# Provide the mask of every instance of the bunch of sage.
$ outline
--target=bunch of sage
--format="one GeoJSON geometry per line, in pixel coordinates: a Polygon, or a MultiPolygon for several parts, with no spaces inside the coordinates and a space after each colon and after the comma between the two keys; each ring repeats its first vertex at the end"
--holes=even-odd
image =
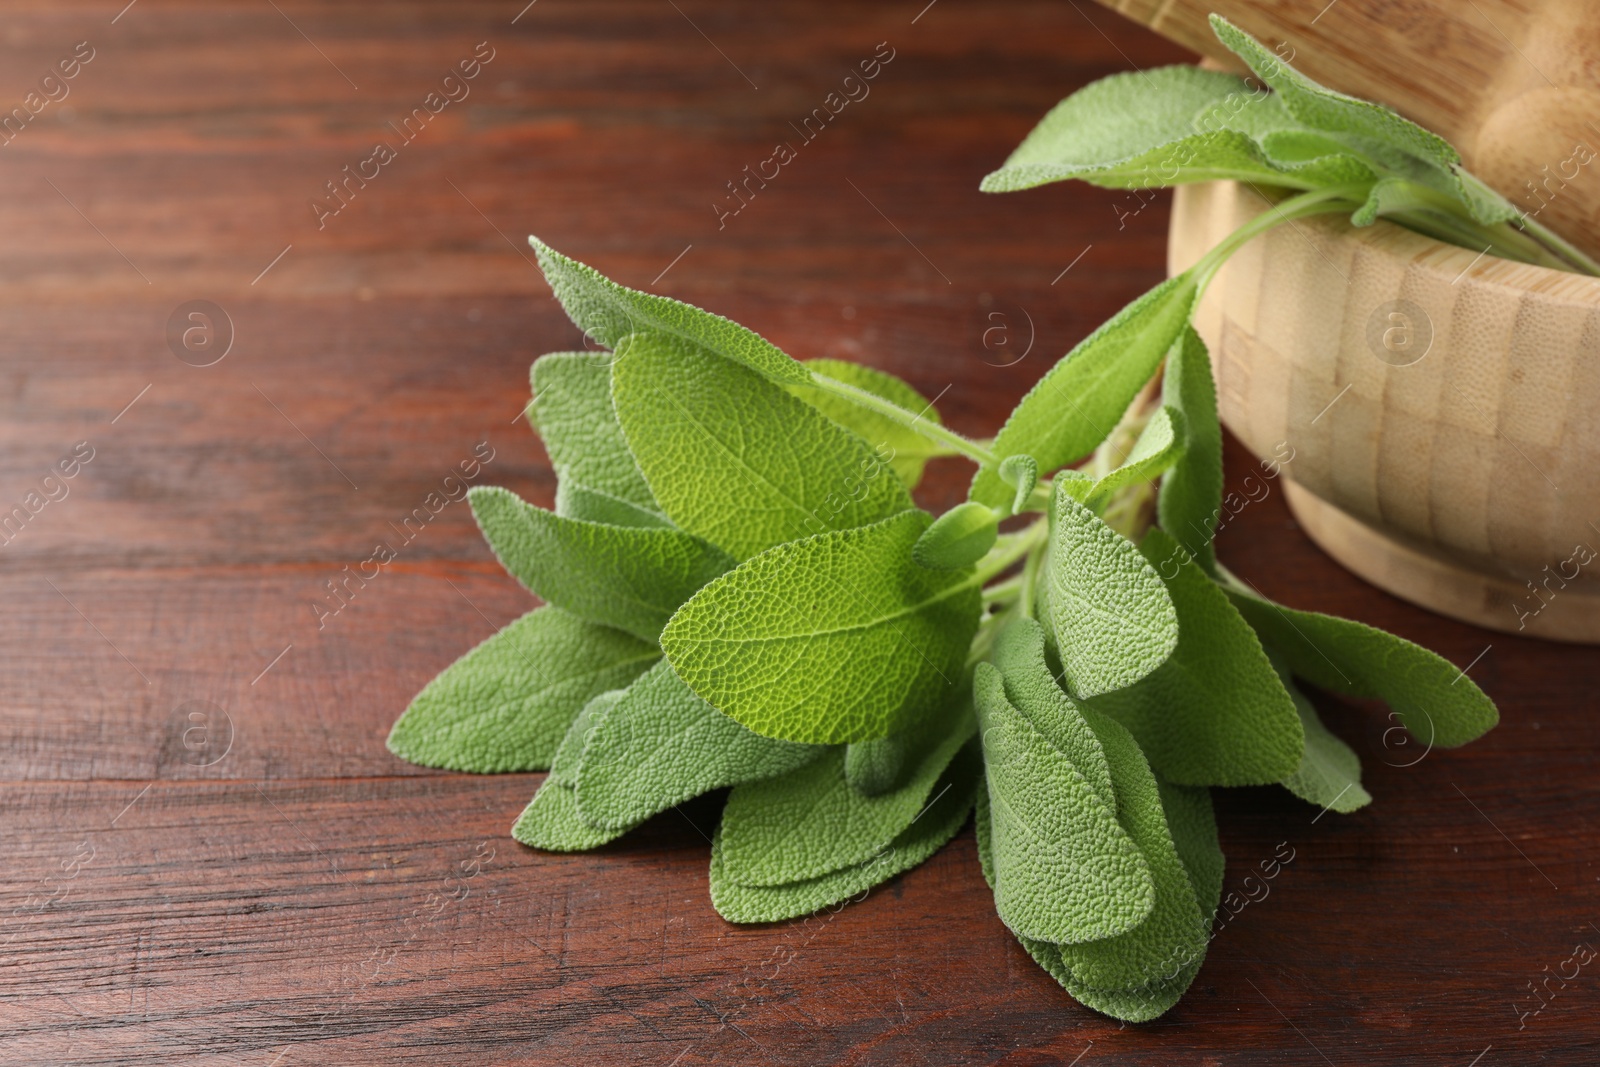
{"type": "Polygon", "coordinates": [[[1240,78],[1182,67],[1114,77],[1087,87],[1055,109],[984,188],[1017,189],[1070,176],[1116,187],[1233,177],[1297,193],[1103,324],[1048,372],[989,443],[955,434],[909,383],[874,369],[836,360],[797,361],[745,327],[678,301],[625,288],[532,239],[540,266],[570,318],[601,350],[547,354],[533,363],[530,414],[560,482],[552,511],[499,488],[473,488],[470,506],[504,567],[544,602],[453,663],[417,696],[388,739],[394,753],[420,764],[471,772],[549,771],[512,835],[545,850],[590,850],[698,794],[730,788],[711,847],[711,902],[732,922],[792,919],[859,894],[931,856],[976,812],[978,851],[1000,917],[1038,962],[1083,1004],[1121,1019],[1150,1020],[1176,1003],[1203,962],[1224,873],[1208,787],[1279,784],[1313,804],[1344,813],[1367,804],[1357,755],[1324,726],[1297,684],[1386,701],[1412,734],[1431,746],[1463,745],[1496,724],[1494,703],[1447,660],[1368,625],[1271,603],[1218,564],[1211,544],[1222,496],[1221,434],[1208,355],[1188,317],[1226,255],[1273,222],[1334,209],[1494,242],[1502,252],[1577,259],[1575,251],[1510,226],[1509,206],[1464,172],[1448,145],[1389,111],[1315,86],[1225,21],[1217,31],[1275,92],[1250,94],[1240,78]],[[954,455],[977,466],[968,500],[935,519],[911,498],[929,458],[954,455]]]}

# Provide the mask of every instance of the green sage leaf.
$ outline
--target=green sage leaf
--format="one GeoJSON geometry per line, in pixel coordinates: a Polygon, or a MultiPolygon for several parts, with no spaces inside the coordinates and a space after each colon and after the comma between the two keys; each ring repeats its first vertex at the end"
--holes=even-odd
{"type": "Polygon", "coordinates": [[[721,860],[725,876],[746,886],[775,886],[815,878],[864,863],[890,845],[928,805],[935,785],[958,750],[972,735],[976,726],[965,705],[958,705],[962,713],[957,722],[939,722],[947,728],[937,743],[930,745],[904,786],[870,798],[852,787],[844,773],[845,749],[834,747],[826,755],[784,776],[741,784],[730,794],[722,817],[721,860]]]}
{"type": "Polygon", "coordinates": [[[969,742],[954,758],[934,790],[935,800],[881,852],[861,864],[808,880],[776,886],[746,886],[729,878],[723,865],[720,828],[714,836],[710,874],[710,892],[714,908],[727,920],[740,923],[774,922],[799,917],[863,894],[869,889],[924,862],[956,834],[965,822],[975,794],[981,792],[981,770],[974,744],[969,742]]]}
{"type": "MultiPolygon", "coordinates": [[[[1360,146],[1363,140],[1401,153],[1432,174],[1427,183],[1459,199],[1479,223],[1492,224],[1518,217],[1516,206],[1475,181],[1464,181],[1460,156],[1448,142],[1384,106],[1330,90],[1294,70],[1253,37],[1215,13],[1209,20],[1216,36],[1276,92],[1286,110],[1302,124],[1324,132],[1341,143],[1360,146]]],[[[1362,155],[1375,155],[1369,148],[1362,155]]]]}
{"type": "Polygon", "coordinates": [[[821,746],[803,745],[758,736],[716,710],[691,691],[664,660],[659,662],[630,686],[593,727],[574,778],[580,812],[585,820],[598,827],[625,827],[707,791],[783,774],[818,758],[825,751],[821,746]]]}
{"type": "Polygon", "coordinates": [[[532,235],[528,240],[556,297],[573,322],[598,344],[614,349],[626,335],[644,330],[672,335],[780,383],[802,384],[810,379],[805,367],[752,331],[729,320],[680,301],[623,287],[587,266],[557,252],[532,235]]]}
{"type": "Polygon", "coordinates": [[[1216,392],[1206,346],[1195,330],[1188,325],[1168,355],[1163,387],[1163,404],[1183,413],[1185,450],[1163,477],[1158,499],[1158,519],[1162,528],[1182,545],[1209,575],[1214,572],[1214,539],[1223,489],[1222,434],[1217,414],[1216,392]]]}
{"type": "Polygon", "coordinates": [[[1037,621],[1021,616],[1007,624],[995,642],[991,660],[1002,675],[1005,693],[1012,706],[1058,751],[1067,757],[1088,783],[1107,810],[1115,812],[1116,802],[1110,770],[1103,748],[1078,705],[1058,685],[1046,659],[1044,630],[1037,621]]]}
{"type": "Polygon", "coordinates": [[[1386,702],[1413,736],[1429,746],[1456,747],[1480,737],[1500,721],[1494,702],[1463,672],[1442,657],[1407,640],[1355,621],[1286,607],[1265,599],[1224,571],[1228,598],[1264,641],[1283,657],[1295,675],[1331,692],[1386,702]]]}
{"type": "MultiPolygon", "coordinates": [[[[1188,879],[1199,919],[1195,928],[1182,921],[1176,924],[1177,936],[1155,953],[1153,964],[1147,951],[1140,961],[1129,940],[1139,934],[1139,928],[1103,943],[1114,957],[1119,950],[1129,950],[1129,960],[1139,960],[1130,968],[1142,983],[1128,988],[1108,989],[1090,984],[1074,974],[1063,955],[1071,950],[1046,941],[1018,935],[1018,939],[1031,956],[1075,998],[1092,1009],[1126,1021],[1142,1022],[1161,1016],[1181,998],[1202,965],[1206,943],[1203,936],[1220,900],[1224,865],[1207,790],[1173,786],[1157,777],[1155,781],[1174,849],[1188,879]]],[[[978,791],[975,825],[980,866],[992,890],[997,886],[992,809],[987,792],[978,791]]],[[[1186,917],[1186,907],[1173,908],[1174,915],[1186,917]]],[[[1173,881],[1168,891],[1180,888],[1173,881]]]]}
{"type": "MultiPolygon", "coordinates": [[[[993,443],[993,452],[1002,459],[1022,452],[1034,456],[1041,472],[1052,471],[1084,457],[1109,435],[1135,396],[1148,381],[1187,323],[1197,295],[1194,280],[1186,273],[1168,279],[1123,308],[1052,367],[1015,408],[993,443]]],[[[992,507],[1003,507],[1015,494],[991,467],[979,470],[969,497],[992,507]]]]}
{"type": "MultiPolygon", "coordinates": [[[[659,517],[659,509],[629,449],[612,407],[610,359],[593,352],[549,353],[535,361],[531,369],[533,419],[561,484],[582,486],[659,517]]],[[[557,514],[566,514],[558,502],[557,514]]]]}
{"type": "Polygon", "coordinates": [[[703,588],[675,614],[661,635],[661,646],[677,672],[705,701],[761,735],[802,742],[831,744],[887,736],[942,707],[964,677],[964,661],[979,619],[981,595],[971,572],[938,572],[919,567],[910,560],[910,550],[930,520],[924,511],[908,511],[866,527],[823,534],[770,548],[703,588]]]}
{"type": "Polygon", "coordinates": [[[1160,577],[1135,545],[1116,532],[1062,487],[1055,492],[1047,583],[1049,592],[1047,607],[1066,687],[1074,696],[1085,697],[1127,687],[1157,669],[1179,644],[1179,619],[1160,577]]]}
{"type": "Polygon", "coordinates": [[[1192,880],[1180,858],[1169,826],[1158,781],[1132,735],[1118,724],[1089,710],[1086,714],[1106,752],[1118,798],[1117,818],[1148,864],[1154,884],[1155,900],[1146,920],[1125,933],[1084,944],[1060,944],[1061,959],[1078,983],[1101,989],[1134,989],[1171,978],[1175,961],[1197,960],[1204,956],[1211,917],[1209,912],[1202,915],[1192,880]]]}
{"type": "Polygon", "coordinates": [[[671,528],[671,522],[657,511],[645,509],[598,490],[590,489],[569,480],[558,483],[555,496],[555,514],[562,517],[613,526],[671,528]]]}
{"type": "Polygon", "coordinates": [[[968,501],[946,512],[933,522],[913,546],[912,557],[919,565],[935,570],[954,571],[970,566],[982,558],[994,545],[998,536],[999,516],[986,505],[968,501]]]}
{"type": "Polygon", "coordinates": [[[1150,868],[1134,842],[1070,758],[1049,742],[1008,700],[1000,671],[990,663],[978,663],[973,680],[983,742],[988,798],[993,821],[994,890],[996,909],[1005,924],[1021,936],[1055,942],[1096,940],[1130,930],[1147,920],[1155,899],[1150,868]]]}
{"type": "Polygon", "coordinates": [[[1305,739],[1305,749],[1298,768],[1281,782],[1293,794],[1324,809],[1347,814],[1367,805],[1373,799],[1361,784],[1361,767],[1358,755],[1324,725],[1309,700],[1285,677],[1284,683],[1300,716],[1305,739]]]}
{"type": "Polygon", "coordinates": [[[866,797],[876,797],[898,788],[904,781],[915,740],[910,734],[900,733],[885,737],[850,743],[846,746],[843,767],[844,779],[857,791],[866,797]]]}
{"type": "Polygon", "coordinates": [[[1097,697],[1091,704],[1129,729],[1158,773],[1177,784],[1238,786],[1279,782],[1298,768],[1305,744],[1298,713],[1255,634],[1221,590],[1163,530],[1152,527],[1140,548],[1160,574],[1176,608],[1179,640],[1171,658],[1135,685],[1097,697]]]}
{"type": "Polygon", "coordinates": [[[427,766],[477,773],[538,770],[547,768],[575,716],[590,700],[603,692],[625,686],[661,656],[658,648],[621,631],[590,623],[547,605],[514,620],[453,663],[417,694],[388,736],[388,749],[405,760],[427,766]]]}
{"type": "Polygon", "coordinates": [[[733,560],[708,543],[682,531],[663,528],[626,528],[566,518],[532,506],[504,488],[479,486],[468,491],[473,512],[489,544],[506,570],[542,599],[588,621],[616,627],[653,642],[673,612],[701,586],[733,565],[733,560]]]}
{"type": "Polygon", "coordinates": [[[1151,415],[1143,431],[1121,465],[1097,479],[1084,501],[1091,510],[1100,511],[1117,491],[1131,485],[1153,480],[1170,467],[1181,457],[1184,447],[1184,420],[1180,410],[1163,406],[1151,415]]]}
{"type": "Polygon", "coordinates": [[[582,851],[598,847],[622,835],[630,826],[603,828],[588,822],[580,813],[571,776],[581,764],[583,751],[591,731],[620,697],[621,692],[609,692],[592,699],[572,722],[558,749],[549,774],[512,827],[512,837],[521,843],[547,851],[582,851]]]}
{"type": "Polygon", "coordinates": [[[998,473],[1001,480],[1016,491],[1009,508],[1009,514],[1015,514],[1023,512],[1038,483],[1039,471],[1037,462],[1032,456],[1025,454],[1015,454],[1005,458],[998,467],[998,473]]]}
{"type": "Polygon", "coordinates": [[[619,344],[612,388],[616,410],[630,447],[663,510],[675,524],[743,561],[777,544],[818,533],[867,525],[913,507],[910,495],[882,458],[861,438],[758,374],[716,358],[670,336],[637,334],[619,344]]]}
{"type": "MultiPolygon", "coordinates": [[[[788,387],[792,394],[816,408],[832,420],[860,437],[880,455],[890,457],[886,460],[908,490],[918,485],[927,459],[954,453],[903,423],[836,394],[809,385],[788,387]]],[[[895,404],[914,417],[938,425],[942,417],[929,401],[902,379],[883,371],[851,361],[818,358],[804,361],[804,366],[815,373],[843,382],[895,404]]]]}
{"type": "Polygon", "coordinates": [[[1235,75],[1180,65],[1112,75],[1087,85],[1052,109],[1007,160],[1004,166],[984,179],[981,188],[987,192],[1015,191],[1066,179],[1078,179],[1106,187],[1147,189],[1189,182],[1231,179],[1280,183],[1284,176],[1263,157],[1254,139],[1227,127],[1197,128],[1197,117],[1231,108],[1247,112],[1261,100],[1235,75]]]}

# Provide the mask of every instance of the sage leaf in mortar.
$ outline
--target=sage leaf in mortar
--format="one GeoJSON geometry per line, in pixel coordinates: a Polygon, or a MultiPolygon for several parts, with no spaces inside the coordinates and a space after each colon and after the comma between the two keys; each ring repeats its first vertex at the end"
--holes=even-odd
{"type": "Polygon", "coordinates": [[[1267,644],[1282,656],[1294,674],[1320,688],[1359,698],[1381,700],[1393,709],[1408,732],[1428,746],[1457,747],[1480,737],[1500,721],[1495,705],[1469,677],[1444,658],[1405,639],[1352,620],[1289,608],[1266,599],[1224,571],[1228,598],[1267,644]]]}
{"type": "Polygon", "coordinates": [[[622,828],[710,790],[787,773],[823,755],[824,748],[758,736],[710,706],[685,685],[664,659],[634,681],[591,730],[574,778],[580,812],[586,820],[600,827],[622,828]]]}
{"type": "Polygon", "coordinates": [[[1394,148],[1429,169],[1428,183],[1460,198],[1479,223],[1495,223],[1518,217],[1516,207],[1476,182],[1466,182],[1462,176],[1460,155],[1447,141],[1398,115],[1391,108],[1327,89],[1294,70],[1254,38],[1215,13],[1209,18],[1215,35],[1273,89],[1288,112],[1305,125],[1329,133],[1335,140],[1345,137],[1368,140],[1394,148]]]}
{"type": "Polygon", "coordinates": [[[710,894],[714,908],[727,920],[740,923],[773,922],[803,916],[849,899],[925,861],[954,836],[965,823],[976,793],[981,792],[981,765],[972,741],[958,752],[933,790],[935,799],[886,848],[863,863],[812,879],[775,886],[746,886],[729,878],[723,859],[721,827],[713,836],[710,873],[710,894]]]}
{"type": "Polygon", "coordinates": [[[741,562],[772,546],[828,530],[864,526],[913,507],[908,491],[866,441],[763,377],[664,334],[632,334],[619,345],[612,383],[614,405],[630,448],[661,507],[677,526],[712,543],[741,562]]]}
{"type": "Polygon", "coordinates": [[[989,804],[994,822],[995,904],[1002,921],[1021,936],[1056,942],[1101,939],[1135,928],[1147,918],[1156,899],[1151,870],[1139,848],[1068,756],[1057,749],[1009,702],[999,669],[986,662],[977,664],[974,681],[984,755],[989,804]]]}
{"type": "Polygon", "coordinates": [[[468,491],[472,510],[489,544],[506,570],[542,599],[586,620],[621,629],[652,642],[677,608],[708,581],[732,567],[734,561],[712,545],[681,530],[614,526],[563,517],[530,505],[510,491],[496,487],[477,486],[468,491]]]}
{"type": "Polygon", "coordinates": [[[833,747],[824,757],[785,775],[739,785],[730,794],[722,818],[722,863],[726,876],[746,886],[773,886],[815,878],[865,862],[890,844],[930,802],[933,788],[958,750],[975,731],[974,719],[963,703],[958,722],[939,724],[949,727],[935,745],[930,745],[906,783],[898,789],[875,796],[866,796],[849,784],[844,773],[845,750],[833,747]]]}
{"type": "Polygon", "coordinates": [[[661,634],[661,647],[679,675],[708,703],[761,735],[801,742],[831,744],[888,736],[946,704],[965,675],[964,661],[978,623],[981,596],[973,573],[931,571],[913,564],[909,552],[930,521],[925,512],[908,511],[866,527],[817,535],[771,548],[705,586],[675,614],[661,634]]]}
{"type": "Polygon", "coordinates": [[[1255,634],[1224,593],[1161,528],[1151,528],[1140,547],[1145,557],[1162,576],[1176,608],[1179,639],[1171,658],[1137,684],[1098,696],[1092,706],[1114,717],[1133,734],[1152,765],[1165,778],[1180,784],[1237,786],[1276,783],[1295,771],[1305,748],[1298,713],[1255,634]]]}
{"type": "MultiPolygon", "coordinates": [[[[1144,189],[1157,185],[1229,179],[1283,182],[1284,174],[1265,159],[1254,139],[1230,128],[1196,129],[1196,117],[1246,96],[1237,76],[1186,66],[1167,66],[1134,73],[1113,74],[1083,88],[1054,107],[998,170],[985,177],[980,188],[987,193],[1016,191],[1066,179],[1080,179],[1103,187],[1144,189]]],[[[1260,98],[1249,97],[1239,104],[1240,111],[1257,106],[1260,98]]]]}
{"type": "MultiPolygon", "coordinates": [[[[889,465],[907,488],[912,489],[919,483],[927,460],[938,456],[954,454],[951,450],[902,422],[811,385],[787,387],[793,395],[811,405],[843,427],[853,432],[876,450],[887,453],[889,465]]],[[[804,361],[803,365],[810,371],[850,385],[888,401],[914,415],[916,419],[941,424],[939,412],[915,389],[898,377],[865,365],[842,360],[819,358],[804,361]]]]}
{"type": "MultiPolygon", "coordinates": [[[[1046,373],[1013,411],[994,441],[993,452],[1002,459],[1022,452],[1034,457],[1041,472],[1051,471],[1084,457],[1107,437],[1187,323],[1197,295],[1196,280],[1186,272],[1166,280],[1122,309],[1088,336],[1046,373]]],[[[1005,506],[1015,494],[992,467],[979,470],[970,493],[971,499],[997,508],[1005,506]]]]}
{"type": "Polygon", "coordinates": [[[1067,492],[1062,481],[1054,494],[1048,581],[1048,610],[1056,645],[1064,670],[1063,682],[1074,696],[1085,697],[1124,688],[1158,668],[1179,644],[1179,622],[1171,597],[1156,571],[1135,546],[1067,492]]]}
{"type": "Polygon", "coordinates": [[[617,629],[588,622],[547,605],[529,612],[501,629],[449,666],[420,692],[394,726],[387,741],[390,752],[420,765],[478,773],[538,770],[547,768],[574,717],[591,699],[607,691],[625,686],[660,658],[659,648],[617,629]]]}
{"type": "Polygon", "coordinates": [[[677,300],[626,288],[590,268],[556,251],[532,235],[528,238],[541,268],[554,293],[571,320],[594,341],[613,350],[626,335],[646,330],[678,337],[696,347],[744,366],[778,383],[801,384],[809,381],[809,374],[801,364],[752,331],[732,321],[677,300]]]}

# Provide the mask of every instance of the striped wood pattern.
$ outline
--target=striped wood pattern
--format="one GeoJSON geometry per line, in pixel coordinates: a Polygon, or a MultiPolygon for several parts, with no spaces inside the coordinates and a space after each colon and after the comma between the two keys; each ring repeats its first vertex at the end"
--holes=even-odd
{"type": "MultiPolygon", "coordinates": [[[[1600,519],[1600,280],[1475,255],[1384,222],[1359,231],[1331,216],[1281,226],[1248,245],[1218,274],[1195,321],[1212,350],[1223,420],[1258,456],[1271,456],[1285,441],[1295,454],[1286,470],[1304,491],[1288,500],[1314,538],[1346,566],[1397,595],[1481,625],[1563,639],[1600,641],[1599,583],[1582,561],[1600,542],[1593,520],[1600,519]],[[1382,536],[1314,508],[1312,495],[1382,536]]],[[[1169,269],[1180,270],[1266,205],[1260,194],[1231,182],[1179,189],[1172,221],[1169,269]]]]}

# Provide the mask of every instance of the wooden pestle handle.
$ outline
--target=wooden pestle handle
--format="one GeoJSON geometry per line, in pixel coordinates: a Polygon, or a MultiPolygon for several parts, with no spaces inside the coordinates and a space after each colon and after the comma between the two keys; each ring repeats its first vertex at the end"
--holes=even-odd
{"type": "Polygon", "coordinates": [[[1214,38],[1206,18],[1214,10],[1273,47],[1288,44],[1293,66],[1330,88],[1384,103],[1449,140],[1461,151],[1469,170],[1590,255],[1600,257],[1600,0],[1332,0],[1097,0],[1104,5],[1240,73],[1245,68],[1214,38]]]}

